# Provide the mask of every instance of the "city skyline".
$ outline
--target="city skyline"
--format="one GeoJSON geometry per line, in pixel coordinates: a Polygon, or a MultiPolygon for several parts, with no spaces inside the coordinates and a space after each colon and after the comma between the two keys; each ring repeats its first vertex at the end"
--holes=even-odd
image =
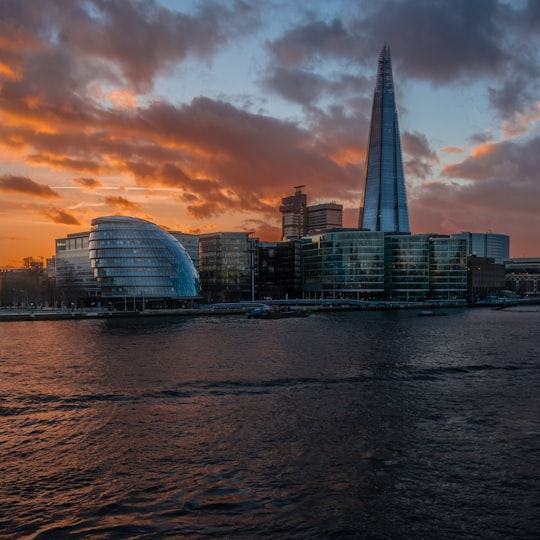
{"type": "Polygon", "coordinates": [[[412,233],[488,232],[511,235],[511,257],[539,256],[540,245],[540,116],[539,85],[540,5],[535,2],[491,0],[451,1],[312,2],[308,8],[277,1],[255,6],[233,1],[205,2],[129,2],[0,0],[2,36],[0,51],[0,267],[20,267],[24,257],[50,257],[54,252],[54,240],[90,228],[91,219],[116,213],[149,220],[171,230],[198,233],[233,230],[250,231],[263,240],[278,240],[281,234],[280,200],[302,184],[312,203],[335,201],[343,205],[343,225],[355,227],[358,222],[377,58],[384,43],[391,47],[412,233]]]}

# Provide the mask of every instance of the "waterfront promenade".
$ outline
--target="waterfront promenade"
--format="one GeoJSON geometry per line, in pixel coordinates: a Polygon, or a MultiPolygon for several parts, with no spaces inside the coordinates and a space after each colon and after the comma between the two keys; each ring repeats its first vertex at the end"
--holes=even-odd
{"type": "Polygon", "coordinates": [[[254,307],[263,305],[286,306],[294,306],[311,312],[348,311],[417,310],[452,308],[478,307],[502,309],[516,309],[523,306],[533,311],[537,310],[540,303],[540,298],[527,298],[510,301],[468,305],[462,301],[441,301],[407,302],[342,300],[335,299],[321,300],[309,300],[305,299],[260,301],[231,303],[205,304],[195,308],[145,310],[110,311],[105,309],[79,308],[74,309],[66,308],[28,308],[12,307],[0,308],[0,322],[22,321],[60,320],[128,318],[176,316],[219,316],[248,314],[254,307]]]}

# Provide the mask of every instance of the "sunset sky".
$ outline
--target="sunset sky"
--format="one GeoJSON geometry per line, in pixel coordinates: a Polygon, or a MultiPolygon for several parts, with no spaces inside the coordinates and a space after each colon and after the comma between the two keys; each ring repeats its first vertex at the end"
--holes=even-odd
{"type": "Polygon", "coordinates": [[[0,0],[0,268],[21,267],[23,257],[52,257],[55,238],[89,229],[93,217],[117,214],[142,217],[168,229],[197,233],[217,231],[252,231],[263,240],[280,240],[280,201],[302,184],[310,204],[334,201],[344,204],[344,226],[356,226],[362,193],[364,161],[378,55],[385,42],[391,47],[412,233],[492,232],[511,235],[511,257],[540,257],[540,2],[533,0],[350,0],[318,1],[58,0],[0,0]]]}

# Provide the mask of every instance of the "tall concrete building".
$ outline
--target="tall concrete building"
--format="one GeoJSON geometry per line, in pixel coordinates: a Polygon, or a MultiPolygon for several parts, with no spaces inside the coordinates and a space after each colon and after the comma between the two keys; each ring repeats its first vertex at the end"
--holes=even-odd
{"type": "Polygon", "coordinates": [[[304,186],[295,186],[295,191],[294,195],[283,198],[280,210],[282,217],[282,241],[296,240],[301,238],[307,234],[312,234],[342,227],[343,205],[333,202],[307,206],[307,195],[301,191],[304,186]]]}
{"type": "Polygon", "coordinates": [[[363,202],[360,209],[359,228],[374,231],[406,233],[410,232],[399,129],[395,98],[391,62],[390,49],[386,44],[380,53],[376,84],[374,92],[369,139],[365,169],[365,182],[363,202]]]}
{"type": "Polygon", "coordinates": [[[303,185],[295,186],[295,191],[294,195],[283,198],[282,203],[280,207],[280,211],[282,215],[282,241],[298,239],[305,235],[306,231],[306,219],[307,195],[302,192],[303,185]]]}

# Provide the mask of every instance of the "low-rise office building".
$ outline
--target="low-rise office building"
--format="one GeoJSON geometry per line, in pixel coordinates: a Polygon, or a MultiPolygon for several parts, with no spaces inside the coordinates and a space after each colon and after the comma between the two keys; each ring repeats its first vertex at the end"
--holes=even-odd
{"type": "Polygon", "coordinates": [[[201,286],[201,290],[206,302],[237,302],[254,299],[257,246],[258,239],[250,238],[250,233],[236,232],[218,232],[199,235],[199,263],[201,286]]]}
{"type": "Polygon", "coordinates": [[[370,300],[414,301],[435,300],[465,300],[467,291],[466,242],[462,239],[453,239],[448,236],[434,235],[411,235],[407,233],[393,233],[373,232],[354,229],[341,229],[305,238],[302,247],[303,289],[305,298],[346,298],[370,300]]]}
{"type": "Polygon", "coordinates": [[[519,296],[523,297],[528,296],[540,296],[540,258],[513,258],[505,261],[505,288],[514,292],[519,296]]]}

